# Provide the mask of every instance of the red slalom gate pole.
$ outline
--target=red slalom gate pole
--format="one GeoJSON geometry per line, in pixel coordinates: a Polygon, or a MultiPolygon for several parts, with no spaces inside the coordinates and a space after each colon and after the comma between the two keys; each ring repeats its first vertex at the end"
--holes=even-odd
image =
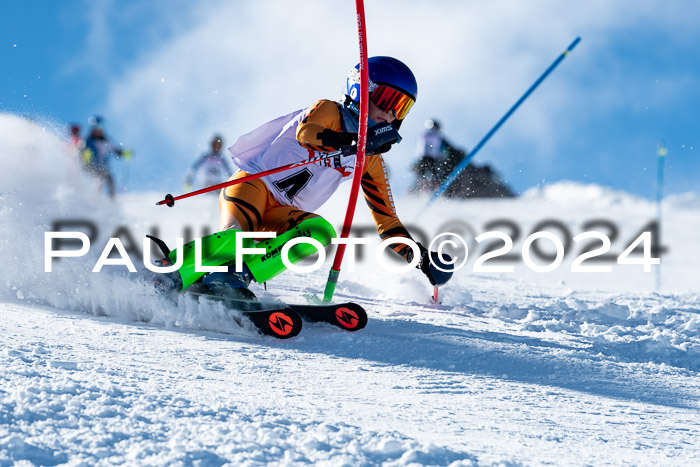
{"type": "MultiPolygon", "coordinates": [[[[357,21],[360,56],[360,90],[359,125],[356,160],[348,205],[340,238],[348,238],[354,214],[364,167],[367,136],[369,102],[368,81],[368,63],[366,30],[363,0],[356,0],[357,21]]],[[[333,297],[346,247],[344,244],[339,244],[325,288],[323,302],[330,302],[333,297]]]]}

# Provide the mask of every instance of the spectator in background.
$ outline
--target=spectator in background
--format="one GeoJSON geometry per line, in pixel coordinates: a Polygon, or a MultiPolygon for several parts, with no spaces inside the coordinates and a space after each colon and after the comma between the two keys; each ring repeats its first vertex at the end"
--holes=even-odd
{"type": "Polygon", "coordinates": [[[69,140],[66,145],[67,149],[70,154],[74,159],[72,162],[74,162],[76,166],[80,165],[79,162],[82,156],[82,152],[85,146],[85,141],[81,135],[81,125],[74,123],[69,125],[69,140]]]}
{"type": "MultiPolygon", "coordinates": [[[[196,188],[201,188],[222,183],[228,180],[233,173],[226,156],[222,153],[223,141],[221,135],[214,135],[211,141],[211,146],[210,151],[203,153],[194,163],[188,171],[186,177],[186,189],[191,189],[196,182],[196,188]]],[[[214,194],[219,195],[215,190],[214,194]]]]}
{"type": "Polygon", "coordinates": [[[104,130],[104,119],[99,116],[92,116],[87,120],[91,126],[89,135],[85,141],[85,145],[82,151],[82,161],[87,172],[99,180],[102,187],[106,186],[109,194],[112,199],[115,195],[115,185],[114,178],[110,170],[109,161],[112,156],[117,157],[123,157],[127,158],[131,156],[131,151],[123,150],[110,141],[107,137],[104,130]]]}
{"type": "Polygon", "coordinates": [[[81,126],[75,123],[70,125],[69,130],[69,134],[71,143],[71,147],[76,150],[80,155],[85,145],[85,140],[81,136],[81,126]]]}
{"type": "Polygon", "coordinates": [[[413,169],[416,173],[417,177],[416,185],[415,189],[419,191],[431,191],[436,190],[455,165],[454,148],[450,145],[442,134],[439,122],[433,119],[430,119],[425,122],[425,130],[421,135],[418,142],[417,151],[418,161],[414,164],[413,169]]]}
{"type": "Polygon", "coordinates": [[[81,168],[81,162],[82,152],[85,146],[85,140],[82,138],[81,133],[82,128],[79,124],[73,123],[68,126],[68,139],[65,144],[67,154],[70,158],[70,180],[71,184],[75,184],[81,168]]]}
{"type": "MultiPolygon", "coordinates": [[[[439,124],[434,118],[425,122],[426,129],[420,137],[417,150],[419,159],[413,167],[417,177],[416,184],[413,190],[432,192],[436,191],[468,153],[450,144],[442,132],[439,124]]],[[[501,180],[498,174],[490,165],[486,164],[480,166],[472,163],[462,170],[444,193],[444,197],[471,198],[512,197],[516,195],[507,184],[501,180]]]]}

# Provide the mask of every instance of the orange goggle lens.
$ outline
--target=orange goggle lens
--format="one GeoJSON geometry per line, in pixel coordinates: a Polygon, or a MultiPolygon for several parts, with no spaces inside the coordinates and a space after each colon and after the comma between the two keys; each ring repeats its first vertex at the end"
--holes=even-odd
{"type": "Polygon", "coordinates": [[[404,118],[414,103],[414,99],[395,89],[385,85],[379,85],[370,95],[370,99],[378,108],[385,112],[393,113],[396,119],[401,120],[404,118]]]}

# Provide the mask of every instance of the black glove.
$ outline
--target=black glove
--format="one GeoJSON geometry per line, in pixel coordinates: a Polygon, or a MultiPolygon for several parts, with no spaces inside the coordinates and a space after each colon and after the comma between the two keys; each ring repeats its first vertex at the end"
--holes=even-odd
{"type": "Polygon", "coordinates": [[[416,267],[422,271],[427,277],[430,282],[433,286],[437,284],[431,272],[430,267],[429,251],[419,243],[417,243],[420,249],[421,254],[419,263],[416,267]]]}
{"type": "Polygon", "coordinates": [[[338,132],[328,129],[324,129],[324,131],[317,133],[317,138],[321,141],[321,145],[325,147],[329,147],[337,150],[351,145],[357,141],[357,133],[345,132],[338,132]]]}
{"type": "Polygon", "coordinates": [[[416,268],[421,270],[426,276],[433,286],[446,284],[452,276],[453,272],[451,270],[451,257],[444,253],[441,255],[436,252],[430,252],[418,242],[417,244],[421,252],[420,260],[416,268]],[[448,272],[441,271],[434,266],[439,265],[443,269],[448,270],[448,272]]]}
{"type": "Polygon", "coordinates": [[[392,123],[378,123],[369,128],[366,147],[366,154],[379,154],[388,152],[393,144],[400,142],[401,138],[397,130],[392,123]]]}
{"type": "Polygon", "coordinates": [[[394,143],[387,143],[380,147],[371,151],[367,151],[367,154],[383,154],[389,152],[391,148],[394,143]]]}

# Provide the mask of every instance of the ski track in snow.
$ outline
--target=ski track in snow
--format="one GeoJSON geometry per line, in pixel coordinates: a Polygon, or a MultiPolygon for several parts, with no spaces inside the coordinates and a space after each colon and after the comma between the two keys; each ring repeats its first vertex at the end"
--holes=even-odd
{"type": "MultiPolygon", "coordinates": [[[[112,265],[100,273],[90,273],[109,233],[127,224],[138,240],[155,225],[171,245],[186,225],[216,225],[215,200],[199,197],[170,210],[151,206],[158,194],[132,194],[112,203],[99,196],[84,197],[91,183],[72,168],[70,157],[54,157],[62,142],[40,125],[0,114],[3,154],[32,154],[34,163],[51,165],[52,173],[12,162],[0,176],[0,253],[3,259],[0,298],[0,466],[30,462],[38,465],[177,464],[224,465],[302,464],[335,465],[515,465],[526,464],[589,465],[697,465],[700,434],[700,297],[697,292],[698,249],[693,232],[700,228],[696,196],[669,200],[668,257],[663,259],[666,288],[650,292],[651,277],[632,269],[617,269],[609,275],[577,276],[563,272],[540,276],[520,268],[510,274],[459,273],[441,292],[441,304],[429,304],[429,288],[418,272],[393,276],[364,261],[355,273],[343,270],[334,300],[353,300],[367,308],[370,319],[365,330],[349,334],[327,325],[305,323],[301,336],[283,341],[263,337],[218,304],[198,305],[193,297],[179,297],[178,304],[164,300],[150,288],[112,265]],[[55,261],[53,273],[43,273],[43,233],[49,230],[51,218],[93,218],[101,228],[101,239],[86,258],[55,261]],[[37,194],[21,182],[29,177],[56,191],[37,194]]],[[[526,193],[521,199],[503,202],[436,203],[425,225],[437,225],[455,211],[475,224],[504,215],[525,225],[545,216],[559,216],[574,225],[605,212],[632,235],[654,209],[645,201],[598,187],[563,183],[526,193]]],[[[288,273],[269,283],[270,292],[253,287],[262,300],[274,298],[296,303],[323,290],[327,268],[302,278],[288,273]]],[[[340,196],[320,212],[337,225],[346,199],[340,196]]],[[[399,213],[408,211],[422,200],[397,200],[399,213]]],[[[368,224],[368,214],[358,207],[357,222],[368,224]]]]}

